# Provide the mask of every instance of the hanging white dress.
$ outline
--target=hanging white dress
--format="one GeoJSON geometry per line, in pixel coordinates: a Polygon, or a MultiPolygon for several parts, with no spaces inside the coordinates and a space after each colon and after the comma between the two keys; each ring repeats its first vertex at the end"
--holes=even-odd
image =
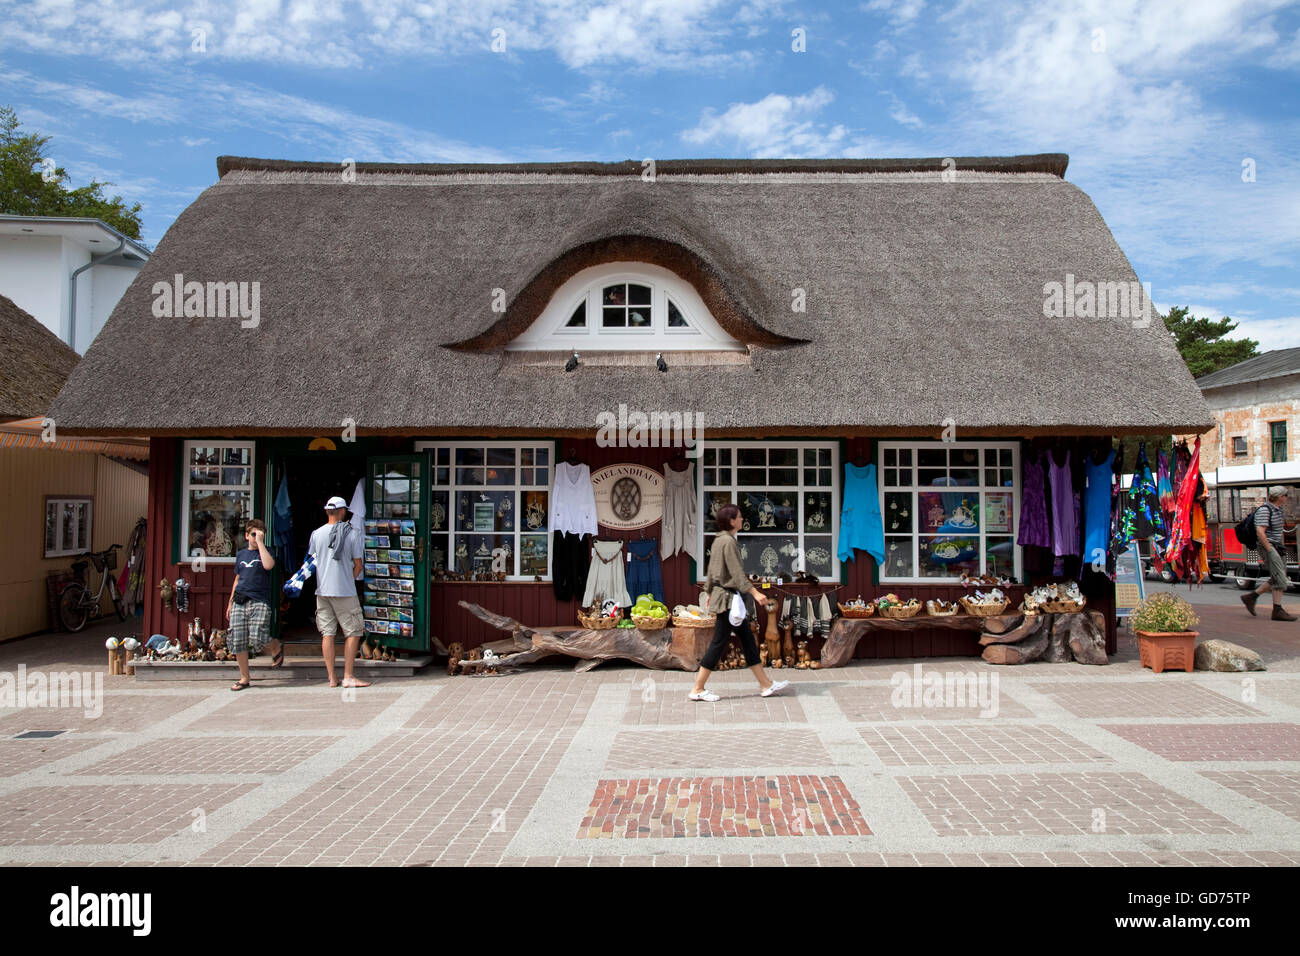
{"type": "Polygon", "coordinates": [[[562,460],[555,466],[555,478],[551,492],[549,514],[549,530],[554,532],[597,535],[598,531],[594,490],[592,486],[589,466],[585,464],[572,465],[562,460]]]}
{"type": "Polygon", "coordinates": [[[595,541],[582,606],[589,607],[593,601],[601,602],[612,599],[625,609],[633,603],[627,590],[624,565],[626,560],[622,540],[610,541],[595,541]]]}
{"type": "Polygon", "coordinates": [[[678,471],[666,466],[664,470],[665,483],[661,541],[660,547],[661,557],[665,559],[683,550],[700,564],[697,517],[697,504],[694,480],[695,462],[689,462],[686,469],[678,471]]]}

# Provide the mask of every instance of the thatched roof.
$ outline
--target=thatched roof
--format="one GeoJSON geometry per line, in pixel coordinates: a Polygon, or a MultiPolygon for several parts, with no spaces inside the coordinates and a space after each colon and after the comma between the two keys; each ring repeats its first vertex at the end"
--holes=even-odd
{"type": "Polygon", "coordinates": [[[44,416],[57,394],[80,359],[79,355],[32,316],[7,297],[0,295],[0,385],[0,422],[44,416]]]}
{"type": "Polygon", "coordinates": [[[361,432],[590,434],[602,410],[703,411],[707,429],[751,433],[934,433],[951,419],[960,434],[1104,433],[1206,430],[1212,417],[1157,315],[1145,329],[1126,319],[1044,318],[1044,284],[1074,277],[1100,282],[1138,281],[1089,197],[1062,179],[1066,156],[957,159],[955,182],[942,182],[943,160],[694,160],[657,163],[655,182],[641,180],[642,164],[360,165],[348,183],[336,165],[221,158],[221,178],[176,220],[55,403],[61,428],[160,434],[333,433],[350,417],[361,432]],[[745,361],[720,363],[673,353],[665,375],[648,360],[586,355],[574,373],[563,372],[563,356],[520,356],[502,349],[539,314],[551,292],[578,268],[628,258],[665,265],[693,284],[726,332],[750,345],[745,361]],[[260,281],[260,326],[242,330],[238,319],[154,318],[152,285],[180,273],[189,281],[260,281]],[[507,290],[505,315],[490,310],[495,288],[507,290]],[[791,311],[795,288],[806,290],[807,312],[791,311]]]}

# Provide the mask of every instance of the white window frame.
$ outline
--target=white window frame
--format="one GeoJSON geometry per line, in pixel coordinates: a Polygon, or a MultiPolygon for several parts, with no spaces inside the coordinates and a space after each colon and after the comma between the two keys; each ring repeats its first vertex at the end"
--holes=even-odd
{"type": "MultiPolygon", "coordinates": [[[[256,442],[219,439],[201,440],[183,442],[181,497],[180,548],[180,563],[190,563],[195,557],[190,546],[190,494],[194,489],[209,492],[233,491],[249,493],[250,518],[255,515],[257,474],[256,469],[256,442]],[[249,450],[249,465],[219,465],[214,467],[248,467],[250,479],[248,485],[206,484],[196,485],[191,483],[190,450],[195,447],[224,449],[231,448],[245,448],[249,450]]],[[[232,564],[243,543],[235,539],[231,544],[236,553],[225,557],[204,555],[204,560],[211,564],[232,564]]]]}
{"type": "Polygon", "coordinates": [[[649,351],[743,351],[745,346],[724,331],[694,288],[670,270],[649,263],[613,262],[580,270],[557,289],[537,319],[505,348],[510,351],[574,350],[579,352],[620,350],[649,351]],[[606,286],[621,283],[634,283],[650,287],[652,291],[650,328],[603,328],[602,293],[606,286]],[[673,300],[689,325],[685,328],[668,328],[668,298],[673,300]],[[580,304],[586,301],[586,327],[567,329],[566,324],[580,304]]]}
{"type": "MultiPolygon", "coordinates": [[[[797,534],[802,555],[804,540],[807,536],[823,536],[829,533],[831,557],[831,578],[838,581],[842,573],[838,550],[842,504],[842,465],[840,461],[840,444],[839,440],[817,441],[783,440],[720,441],[710,440],[706,446],[715,451],[724,448],[731,450],[732,483],[727,485],[705,485],[703,457],[698,460],[697,500],[698,554],[705,555],[705,539],[715,534],[705,506],[710,491],[730,491],[738,504],[739,495],[744,492],[769,492],[777,487],[770,484],[759,486],[738,483],[738,450],[753,448],[793,448],[798,450],[797,467],[800,484],[779,489],[789,491],[801,500],[797,513],[802,513],[802,496],[809,492],[831,493],[831,525],[827,532],[804,532],[801,519],[794,532],[776,530],[775,534],[797,534]],[[803,461],[803,450],[808,448],[831,451],[831,486],[804,484],[803,468],[824,466],[806,466],[803,461]]],[[[702,561],[697,563],[696,573],[697,583],[701,583],[707,578],[707,565],[702,561]]],[[[757,533],[740,531],[737,540],[757,533]]]]}
{"type": "MultiPolygon", "coordinates": [[[[552,581],[553,538],[549,523],[550,502],[554,492],[557,447],[558,443],[552,440],[470,440],[414,442],[415,452],[428,452],[430,510],[433,506],[435,493],[446,491],[448,495],[447,527],[445,531],[449,545],[447,559],[449,569],[454,566],[455,539],[459,535],[476,535],[513,536],[512,570],[506,580],[532,582],[535,576],[519,574],[522,534],[541,534],[524,528],[522,505],[523,492],[547,491],[548,526],[544,536],[547,542],[547,573],[542,575],[543,581],[552,581]],[[486,449],[509,448],[516,452],[516,480],[520,466],[518,462],[521,449],[546,449],[548,454],[548,482],[544,485],[523,485],[517,479],[514,485],[461,485],[456,480],[456,453],[458,449],[486,449]],[[456,526],[455,508],[459,492],[482,490],[497,493],[512,490],[515,494],[515,517],[513,531],[476,532],[465,531],[456,526]],[[447,484],[437,484],[437,467],[436,451],[440,449],[449,449],[449,480],[447,484]]],[[[425,534],[427,540],[434,534],[431,521],[425,534]]]]}
{"type": "Polygon", "coordinates": [[[49,559],[73,556],[92,550],[94,527],[94,496],[81,496],[71,495],[60,497],[53,496],[45,498],[45,512],[42,527],[42,548],[44,558],[49,559]],[[88,509],[87,520],[87,533],[90,539],[84,542],[80,540],[80,533],[74,518],[74,534],[76,538],[72,549],[61,549],[63,518],[65,510],[73,510],[85,503],[88,509]],[[55,549],[45,551],[45,529],[48,523],[51,506],[56,508],[55,523],[55,549]]]}
{"type": "MultiPolygon", "coordinates": [[[[919,541],[923,536],[920,530],[919,493],[954,493],[960,490],[981,493],[1010,491],[1012,495],[1010,521],[1014,560],[1014,576],[1017,581],[1023,580],[1023,548],[1016,543],[1022,489],[1021,452],[1020,443],[1013,441],[973,441],[955,442],[933,441],[880,441],[877,447],[877,480],[880,506],[886,541],[891,537],[888,527],[889,515],[886,505],[886,492],[912,492],[913,529],[907,536],[912,540],[912,568],[919,568],[919,541]],[[979,450],[978,468],[982,483],[972,486],[920,486],[915,483],[919,465],[919,450],[932,448],[954,449],[971,448],[979,450]],[[1011,449],[1012,487],[983,485],[984,469],[984,453],[986,449],[1011,449]],[[907,486],[885,487],[885,453],[887,449],[906,449],[913,452],[912,466],[913,483],[907,486]]],[[[943,577],[923,576],[886,576],[882,564],[878,579],[881,584],[944,584],[960,581],[960,576],[943,577]]],[[[982,509],[979,518],[980,527],[978,535],[981,573],[985,573],[985,544],[988,533],[982,509]]]]}

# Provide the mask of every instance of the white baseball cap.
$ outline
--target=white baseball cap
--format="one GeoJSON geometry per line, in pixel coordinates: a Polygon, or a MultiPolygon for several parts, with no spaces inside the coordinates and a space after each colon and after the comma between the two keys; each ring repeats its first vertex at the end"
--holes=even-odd
{"type": "Polygon", "coordinates": [[[327,511],[347,508],[347,504],[344,499],[338,496],[332,496],[326,503],[324,507],[327,511]]]}

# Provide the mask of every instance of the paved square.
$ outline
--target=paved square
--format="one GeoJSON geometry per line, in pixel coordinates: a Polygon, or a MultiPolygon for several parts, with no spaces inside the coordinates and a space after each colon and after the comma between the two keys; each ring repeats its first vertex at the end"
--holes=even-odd
{"type": "Polygon", "coordinates": [[[988,721],[976,724],[933,724],[895,727],[861,727],[858,731],[867,745],[889,766],[924,766],[929,765],[1071,763],[1108,760],[1107,756],[1051,726],[1024,724],[998,724],[988,721]]]}
{"type": "Polygon", "coordinates": [[[731,837],[865,835],[871,833],[857,806],[839,778],[814,776],[755,776],[600,780],[578,833],[578,838],[731,837]]]}
{"type": "Polygon", "coordinates": [[[48,739],[13,740],[0,740],[0,776],[8,777],[35,769],[98,745],[101,741],[89,737],[73,738],[64,737],[48,739]]]}
{"type": "MultiPolygon", "coordinates": [[[[1137,717],[1148,718],[1259,717],[1262,711],[1170,673],[1168,677],[1162,674],[1161,681],[1096,684],[1071,683],[1029,684],[1033,689],[1053,699],[1076,716],[1095,718],[1137,717]]],[[[1231,678],[1223,674],[1223,688],[1240,694],[1240,684],[1228,684],[1231,678]]]]}
{"type": "Polygon", "coordinates": [[[216,812],[234,798],[252,789],[250,785],[177,786],[173,785],[65,786],[30,787],[0,796],[0,845],[75,846],[81,844],[126,843],[156,843],[193,824],[195,809],[205,814],[216,812]]]}
{"type": "Polygon", "coordinates": [[[762,768],[776,764],[790,766],[821,766],[830,763],[830,758],[813,730],[772,729],[768,730],[698,730],[693,728],[679,731],[620,732],[605,764],[606,770],[634,770],[657,767],[678,768],[762,768]]]}
{"type": "MultiPolygon", "coordinates": [[[[1015,718],[1033,716],[1033,712],[1004,692],[1005,686],[1000,682],[997,704],[997,714],[993,717],[981,717],[981,706],[968,703],[964,706],[900,706],[894,702],[896,689],[888,684],[863,686],[850,683],[834,685],[831,692],[836,702],[850,720],[857,722],[885,722],[930,720],[995,720],[999,717],[1015,718]]],[[[910,695],[903,695],[899,698],[906,703],[912,699],[910,695]]]]}
{"type": "Polygon", "coordinates": [[[185,737],[144,744],[77,771],[76,775],[251,774],[277,774],[286,772],[332,744],[338,738],[326,737],[261,737],[199,738],[185,737]]]}
{"type": "Polygon", "coordinates": [[[1180,724],[1175,726],[1143,724],[1101,724],[1102,728],[1169,760],[1230,762],[1235,761],[1300,761],[1300,724],[1253,722],[1249,724],[1180,724]]]}
{"type": "Polygon", "coordinates": [[[806,722],[806,716],[797,696],[788,692],[767,698],[758,696],[726,697],[714,703],[691,701],[685,694],[690,685],[684,682],[680,689],[657,689],[653,700],[647,701],[644,693],[638,686],[638,692],[631,695],[622,720],[624,724],[656,726],[677,725],[709,726],[737,724],[768,723],[781,725],[806,722]]]}
{"type": "Polygon", "coordinates": [[[1252,770],[1244,771],[1203,771],[1205,777],[1246,797],[1300,822],[1300,771],[1252,770]]]}

